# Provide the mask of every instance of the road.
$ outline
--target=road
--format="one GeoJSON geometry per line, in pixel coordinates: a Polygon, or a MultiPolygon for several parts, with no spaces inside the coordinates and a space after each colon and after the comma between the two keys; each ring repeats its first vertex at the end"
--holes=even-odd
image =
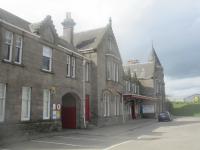
{"type": "Polygon", "coordinates": [[[200,118],[192,117],[181,117],[175,119],[171,122],[160,122],[160,123],[155,120],[145,119],[134,121],[121,125],[110,126],[106,127],[89,130],[68,130],[59,135],[51,136],[43,138],[40,138],[24,142],[8,145],[0,149],[5,150],[24,150],[35,149],[37,150],[42,149],[42,150],[46,149],[55,150],[59,149],[72,150],[78,149],[79,150],[142,150],[196,150],[200,150],[200,141],[199,143],[200,135],[200,118]]]}

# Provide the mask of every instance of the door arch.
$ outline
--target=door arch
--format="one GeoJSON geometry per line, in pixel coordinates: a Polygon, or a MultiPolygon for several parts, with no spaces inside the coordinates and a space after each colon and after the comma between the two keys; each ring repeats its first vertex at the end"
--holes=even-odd
{"type": "Polygon", "coordinates": [[[77,104],[78,96],[76,94],[72,93],[69,93],[65,94],[62,98],[62,107],[61,114],[62,124],[62,128],[68,128],[75,129],[77,126],[77,104]]]}

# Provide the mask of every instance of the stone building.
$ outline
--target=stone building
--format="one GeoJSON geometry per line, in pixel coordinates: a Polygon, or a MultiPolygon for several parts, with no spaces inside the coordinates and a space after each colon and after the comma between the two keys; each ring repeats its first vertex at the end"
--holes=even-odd
{"type": "Polygon", "coordinates": [[[68,14],[63,23],[63,38],[59,37],[56,31],[50,16],[47,16],[43,21],[36,23],[30,23],[4,10],[0,9],[0,129],[0,133],[12,133],[22,129],[31,130],[46,131],[63,128],[83,128],[87,126],[87,122],[89,119],[89,113],[91,90],[91,82],[88,82],[86,77],[91,76],[89,70],[91,61],[80,53],[78,51],[74,46],[71,38],[73,38],[73,28],[70,22],[73,21],[68,14]]]}
{"type": "Polygon", "coordinates": [[[64,128],[86,128],[92,125],[101,126],[125,122],[127,120],[141,117],[141,104],[149,104],[148,99],[153,100],[158,99],[157,109],[161,110],[164,102],[164,92],[163,69],[154,49],[149,61],[146,65],[142,64],[129,64],[123,68],[122,61],[117,43],[112,28],[112,20],[110,19],[108,24],[104,27],[78,33],[74,33],[75,22],[71,17],[71,13],[67,13],[66,17],[62,23],[63,27],[63,36],[58,35],[50,15],[40,22],[35,23],[31,23],[20,18],[0,8],[0,134],[9,134],[20,132],[45,131],[58,130],[64,128]],[[130,70],[130,74],[124,75],[124,71],[130,70]]]}
{"type": "Polygon", "coordinates": [[[35,23],[31,23],[20,18],[0,8],[0,87],[0,130],[1,134],[5,133],[10,134],[17,131],[29,132],[34,131],[45,131],[58,130],[62,128],[85,128],[92,124],[99,126],[118,123],[125,121],[126,115],[123,101],[124,81],[123,77],[124,73],[122,65],[122,61],[114,34],[112,28],[112,24],[111,19],[105,27],[79,33],[74,33],[74,29],[75,23],[71,17],[71,13],[67,13],[66,17],[62,23],[63,27],[63,36],[58,36],[54,25],[50,15],[40,22],[35,23]]]}
{"type": "Polygon", "coordinates": [[[148,99],[144,101],[143,100],[142,106],[143,116],[145,117],[150,116],[154,116],[158,113],[164,110],[165,110],[165,90],[164,75],[164,71],[162,66],[153,46],[152,45],[152,50],[147,63],[139,63],[139,61],[129,61],[129,63],[123,66],[126,73],[130,71],[131,75],[135,73],[140,83],[140,95],[146,96],[147,97],[143,99],[148,99]]]}
{"type": "Polygon", "coordinates": [[[74,37],[75,38],[74,42],[77,48],[83,55],[91,60],[91,72],[92,76],[91,79],[91,83],[92,96],[93,98],[91,102],[91,111],[93,118],[93,123],[100,125],[107,124],[111,124],[121,122],[123,121],[123,103],[122,99],[123,89],[123,73],[122,60],[120,54],[114,34],[112,28],[112,22],[110,18],[109,24],[104,27],[87,31],[76,33],[74,37]]]}

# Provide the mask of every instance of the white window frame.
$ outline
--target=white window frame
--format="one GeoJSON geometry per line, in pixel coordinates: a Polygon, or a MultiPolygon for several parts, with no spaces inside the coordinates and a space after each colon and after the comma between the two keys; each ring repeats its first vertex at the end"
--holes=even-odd
{"type": "Polygon", "coordinates": [[[117,96],[115,94],[114,98],[114,102],[113,107],[114,105],[114,111],[113,109],[114,113],[115,117],[117,114],[117,96]]]}
{"type": "Polygon", "coordinates": [[[88,81],[89,81],[89,63],[87,61],[85,68],[86,66],[86,73],[85,80],[88,81]]]}
{"type": "Polygon", "coordinates": [[[1,89],[2,91],[2,92],[0,96],[0,101],[3,101],[1,103],[3,104],[1,105],[0,106],[3,108],[0,108],[0,112],[1,110],[0,115],[0,122],[4,122],[5,118],[5,107],[6,95],[6,91],[7,89],[6,84],[0,83],[0,88],[3,88],[1,89]]]}
{"type": "Polygon", "coordinates": [[[110,114],[110,94],[107,94],[107,115],[109,118],[110,114]]]}
{"type": "Polygon", "coordinates": [[[107,108],[106,105],[106,93],[104,93],[103,96],[103,104],[104,116],[105,117],[107,113],[106,108],[107,108]]]}
{"type": "Polygon", "coordinates": [[[44,89],[43,92],[43,119],[45,120],[50,119],[50,106],[51,99],[50,95],[51,97],[50,90],[48,89],[44,89]],[[48,97],[45,97],[46,96],[48,97]]]}
{"type": "Polygon", "coordinates": [[[128,92],[132,91],[131,90],[131,84],[129,80],[128,82],[128,92]]]}
{"type": "Polygon", "coordinates": [[[15,63],[17,64],[21,64],[22,62],[22,50],[23,44],[23,40],[22,36],[18,35],[16,35],[16,39],[15,42],[16,40],[15,48],[15,63]],[[16,49],[19,48],[19,61],[20,62],[16,61],[16,54],[17,50],[16,49]],[[21,39],[21,44],[19,47],[17,44],[17,40],[18,38],[21,39]]]}
{"type": "Polygon", "coordinates": [[[106,93],[103,94],[103,103],[104,113],[104,117],[106,117],[110,116],[110,99],[111,95],[110,94],[106,92],[106,93]]]}
{"type": "Polygon", "coordinates": [[[120,108],[121,110],[120,103],[120,96],[117,96],[117,115],[120,115],[120,108]]]}
{"type": "Polygon", "coordinates": [[[72,62],[71,66],[72,74],[72,78],[75,78],[76,74],[76,61],[75,57],[71,57],[71,64],[72,62]]]}
{"type": "Polygon", "coordinates": [[[111,80],[112,77],[111,76],[112,73],[110,72],[112,72],[111,67],[111,61],[107,60],[107,80],[111,80]]]}
{"type": "Polygon", "coordinates": [[[11,62],[12,60],[12,56],[13,42],[13,33],[9,31],[6,30],[5,33],[5,44],[6,46],[10,45],[9,55],[9,59],[4,58],[4,61],[11,62]],[[10,40],[11,42],[12,43],[8,43],[7,40],[7,34],[11,34],[12,35],[10,40]]]}
{"type": "Polygon", "coordinates": [[[31,87],[22,87],[22,98],[21,113],[21,121],[26,121],[30,120],[30,115],[31,101],[31,94],[32,90],[31,92],[31,87]],[[28,110],[27,111],[27,112],[24,111],[28,110]],[[25,93],[26,92],[28,93],[25,93]]]}
{"type": "Polygon", "coordinates": [[[156,94],[159,93],[159,82],[157,78],[155,81],[155,88],[156,94]]]}
{"type": "Polygon", "coordinates": [[[119,82],[119,66],[120,65],[116,64],[116,82],[119,82]]]}
{"type": "Polygon", "coordinates": [[[70,55],[67,55],[67,77],[70,77],[71,75],[71,59],[70,55]]]}
{"type": "Polygon", "coordinates": [[[116,76],[115,78],[116,72],[115,68],[116,70],[116,65],[113,61],[112,66],[113,66],[112,71],[113,72],[112,77],[113,81],[116,81],[116,76]]]}
{"type": "Polygon", "coordinates": [[[46,57],[48,57],[50,61],[49,62],[49,69],[43,68],[43,64],[44,66],[43,61],[43,57],[42,60],[42,69],[45,71],[51,72],[52,70],[52,52],[53,52],[52,48],[45,46],[43,46],[43,55],[41,56],[46,57]],[[49,54],[46,53],[45,50],[49,50],[49,54]]]}

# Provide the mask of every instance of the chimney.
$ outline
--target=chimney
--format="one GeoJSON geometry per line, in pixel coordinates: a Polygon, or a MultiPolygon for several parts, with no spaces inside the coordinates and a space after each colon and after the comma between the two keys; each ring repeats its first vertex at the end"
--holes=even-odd
{"type": "Polygon", "coordinates": [[[132,59],[128,61],[128,64],[138,64],[139,62],[140,61],[136,59],[134,60],[132,59]]]}
{"type": "Polygon", "coordinates": [[[74,29],[75,23],[73,19],[71,17],[71,13],[69,12],[66,13],[66,17],[65,19],[62,23],[63,27],[63,38],[68,42],[73,45],[73,39],[74,29]]]}

